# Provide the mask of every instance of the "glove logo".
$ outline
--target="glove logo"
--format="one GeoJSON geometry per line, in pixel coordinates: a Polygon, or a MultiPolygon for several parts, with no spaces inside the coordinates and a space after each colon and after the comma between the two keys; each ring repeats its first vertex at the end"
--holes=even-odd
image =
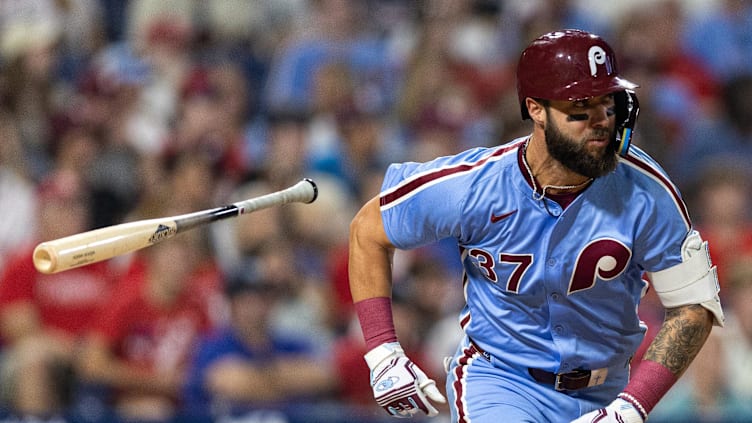
{"type": "Polygon", "coordinates": [[[384,391],[390,389],[398,382],[399,382],[399,377],[393,376],[392,376],[379,382],[374,388],[377,391],[384,391]]]}

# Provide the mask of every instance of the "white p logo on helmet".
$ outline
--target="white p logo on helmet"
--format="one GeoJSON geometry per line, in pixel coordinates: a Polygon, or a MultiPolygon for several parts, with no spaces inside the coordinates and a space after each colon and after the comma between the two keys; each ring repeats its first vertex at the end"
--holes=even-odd
{"type": "Polygon", "coordinates": [[[588,58],[591,75],[594,77],[597,76],[597,65],[605,64],[607,60],[607,56],[605,50],[601,47],[596,45],[591,47],[588,52],[588,58]]]}

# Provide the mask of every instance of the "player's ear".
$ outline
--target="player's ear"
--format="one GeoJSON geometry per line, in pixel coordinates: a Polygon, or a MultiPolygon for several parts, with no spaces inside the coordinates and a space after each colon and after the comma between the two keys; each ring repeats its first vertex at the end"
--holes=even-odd
{"type": "Polygon", "coordinates": [[[534,99],[528,96],[525,100],[525,104],[527,108],[529,114],[534,123],[538,126],[543,127],[545,121],[546,115],[545,116],[546,110],[545,105],[541,101],[534,99]]]}

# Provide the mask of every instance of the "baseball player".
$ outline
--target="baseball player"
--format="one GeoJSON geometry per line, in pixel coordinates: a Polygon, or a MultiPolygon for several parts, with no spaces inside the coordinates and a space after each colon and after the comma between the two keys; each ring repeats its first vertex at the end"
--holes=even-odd
{"type": "Polygon", "coordinates": [[[351,292],[369,352],[364,357],[371,370],[371,382],[376,402],[395,417],[438,414],[435,403],[449,400],[452,422],[644,422],[651,410],[687,368],[714,326],[724,324],[717,277],[706,244],[692,225],[680,194],[659,165],[630,141],[639,108],[634,83],[619,76],[613,49],[600,37],[577,29],[548,33],[533,41],[521,54],[517,71],[519,100],[523,119],[532,119],[532,134],[493,148],[477,148],[424,163],[395,163],[387,169],[380,195],[365,204],[351,223],[349,268],[351,292]],[[394,332],[390,306],[391,285],[390,262],[394,249],[410,249],[445,238],[456,239],[464,271],[462,283],[466,302],[458,318],[466,336],[447,365],[446,396],[404,353],[394,332]],[[647,330],[636,310],[650,283],[666,309],[664,322],[638,368],[630,376],[630,363],[647,330]]]}

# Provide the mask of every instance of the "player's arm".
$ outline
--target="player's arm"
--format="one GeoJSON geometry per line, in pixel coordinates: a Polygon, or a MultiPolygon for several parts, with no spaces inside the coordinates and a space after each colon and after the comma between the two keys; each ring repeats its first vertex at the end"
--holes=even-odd
{"type": "Polygon", "coordinates": [[[658,296],[666,310],[665,318],[657,335],[649,346],[643,360],[618,398],[607,407],[584,415],[574,422],[579,423],[598,421],[604,422],[621,421],[628,423],[642,423],[655,406],[687,369],[706,341],[714,324],[722,327],[724,318],[718,295],[719,287],[716,270],[710,259],[707,245],[696,231],[690,231],[682,246],[682,262],[670,268],[649,275],[658,296]]]}
{"type": "Polygon", "coordinates": [[[640,365],[631,377],[627,387],[608,407],[588,413],[577,419],[572,423],[591,423],[595,422],[608,423],[614,422],[633,423],[643,423],[658,402],[682,375],[697,355],[711,331],[714,319],[712,313],[700,305],[687,305],[667,309],[664,321],[657,335],[651,343],[640,365]]]}
{"type": "Polygon", "coordinates": [[[710,311],[697,304],[667,309],[664,321],[658,333],[649,346],[643,358],[656,363],[666,368],[677,378],[681,377],[706,341],[712,328],[714,319],[710,311]]]}
{"type": "Polygon", "coordinates": [[[394,252],[394,248],[388,239],[383,226],[379,205],[379,197],[374,197],[363,206],[351,223],[349,245],[349,262],[348,266],[351,295],[355,303],[364,300],[377,297],[391,297],[391,263],[394,252]]]}
{"type": "Polygon", "coordinates": [[[384,228],[381,216],[379,198],[375,197],[366,203],[356,215],[350,226],[349,267],[349,278],[351,293],[361,326],[368,351],[365,359],[371,371],[371,383],[376,402],[390,414],[397,417],[409,417],[421,412],[431,416],[439,413],[429,400],[445,403],[445,400],[431,379],[406,356],[396,337],[391,306],[391,295],[392,285],[391,264],[395,248],[389,240],[384,228]]]}

